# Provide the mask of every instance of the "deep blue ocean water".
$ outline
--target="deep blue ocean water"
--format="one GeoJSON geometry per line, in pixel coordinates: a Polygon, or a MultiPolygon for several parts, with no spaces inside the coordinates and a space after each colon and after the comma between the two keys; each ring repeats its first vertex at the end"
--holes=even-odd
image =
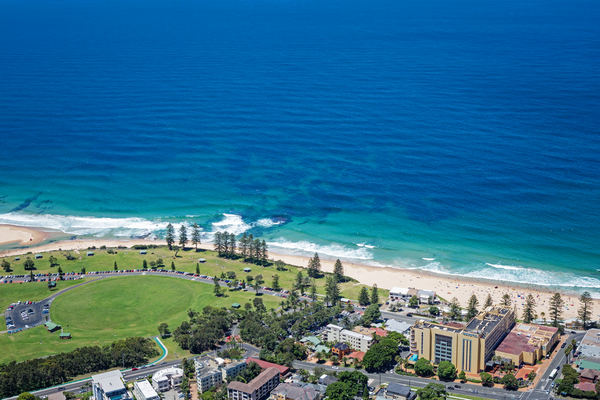
{"type": "Polygon", "coordinates": [[[600,2],[575,0],[523,1],[287,0],[87,0],[0,0],[0,223],[57,229],[69,236],[131,237],[149,233],[160,236],[167,222],[201,223],[208,241],[215,230],[248,231],[269,241],[272,251],[323,256],[403,268],[420,268],[441,273],[589,289],[600,296],[600,2]]]}

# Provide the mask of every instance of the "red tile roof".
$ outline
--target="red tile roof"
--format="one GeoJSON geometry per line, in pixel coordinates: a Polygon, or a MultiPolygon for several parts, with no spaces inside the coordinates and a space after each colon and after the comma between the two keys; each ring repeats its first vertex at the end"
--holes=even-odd
{"type": "Polygon", "coordinates": [[[257,363],[262,369],[273,368],[271,367],[277,368],[280,372],[281,375],[285,375],[289,372],[289,368],[285,366],[283,366],[265,361],[259,359],[253,358],[248,358],[246,361],[247,365],[253,362],[257,363]]]}
{"type": "Polygon", "coordinates": [[[365,354],[365,352],[359,351],[355,351],[347,355],[347,358],[352,358],[357,359],[361,362],[365,354]]]}
{"type": "Polygon", "coordinates": [[[587,382],[583,382],[585,383],[580,383],[575,385],[575,388],[577,388],[585,392],[586,391],[595,391],[595,384],[587,382]]]}

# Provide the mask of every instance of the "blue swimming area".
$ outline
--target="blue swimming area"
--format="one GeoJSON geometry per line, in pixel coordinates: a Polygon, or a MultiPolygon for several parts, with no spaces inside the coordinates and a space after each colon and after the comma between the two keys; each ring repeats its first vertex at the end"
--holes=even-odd
{"type": "Polygon", "coordinates": [[[273,251],[312,255],[397,267],[599,292],[600,116],[600,4],[592,1],[393,1],[242,1],[32,0],[0,3],[0,222],[56,229],[67,236],[124,237],[163,234],[165,223],[200,223],[208,241],[215,230],[246,231],[266,239],[273,251]]]}

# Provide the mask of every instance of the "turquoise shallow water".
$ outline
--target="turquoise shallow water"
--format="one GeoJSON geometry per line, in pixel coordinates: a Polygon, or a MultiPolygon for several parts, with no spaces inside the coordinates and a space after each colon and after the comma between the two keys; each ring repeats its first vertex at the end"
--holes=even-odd
{"type": "Polygon", "coordinates": [[[0,2],[0,222],[59,230],[70,236],[119,237],[162,234],[166,223],[201,223],[208,241],[215,230],[249,231],[268,240],[273,251],[334,257],[402,268],[417,268],[443,273],[590,290],[599,296],[600,169],[598,127],[600,123],[600,5],[591,1],[510,2],[374,1],[250,1],[43,1],[0,2]]]}

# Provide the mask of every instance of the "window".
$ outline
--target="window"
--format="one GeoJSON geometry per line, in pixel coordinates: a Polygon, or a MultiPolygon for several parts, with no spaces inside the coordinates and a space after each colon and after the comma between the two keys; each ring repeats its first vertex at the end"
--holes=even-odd
{"type": "Polygon", "coordinates": [[[442,361],[452,361],[452,337],[441,335],[435,334],[435,363],[438,364],[442,361]]]}

